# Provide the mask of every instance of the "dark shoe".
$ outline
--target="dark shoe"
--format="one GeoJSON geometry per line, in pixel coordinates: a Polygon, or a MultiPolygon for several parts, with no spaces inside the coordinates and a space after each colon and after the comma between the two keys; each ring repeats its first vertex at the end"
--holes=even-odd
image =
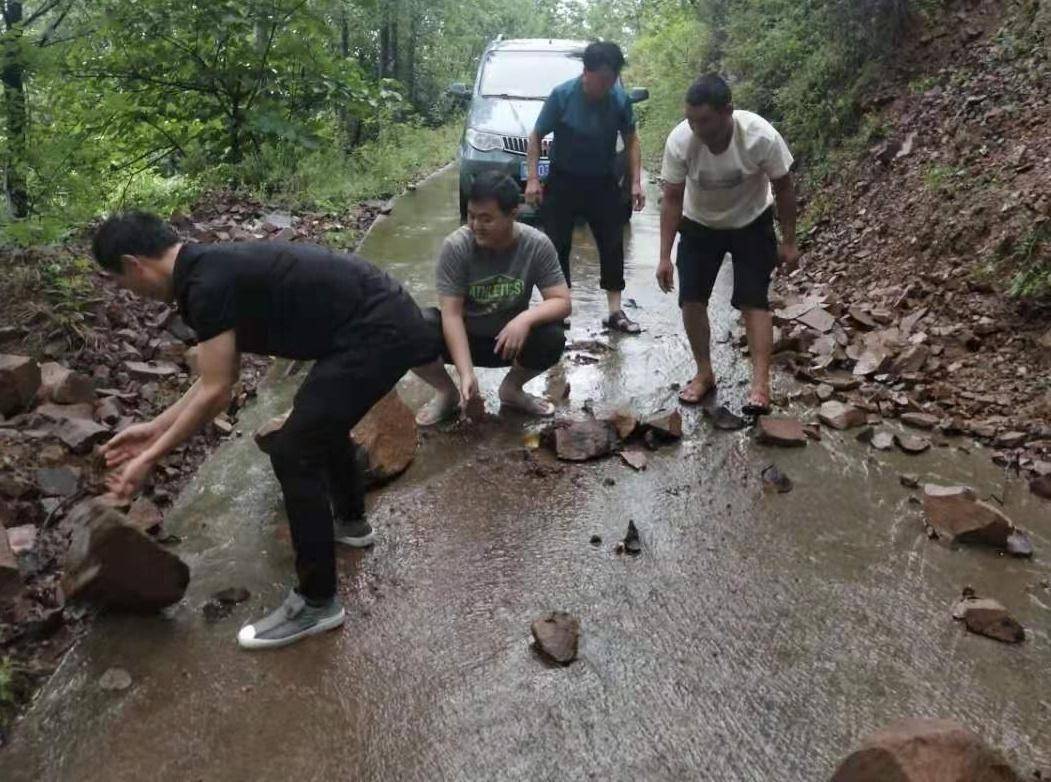
{"type": "Polygon", "coordinates": [[[336,542],[355,548],[365,548],[374,544],[374,530],[364,517],[351,520],[346,520],[336,517],[334,521],[334,538],[336,542]]]}
{"type": "Polygon", "coordinates": [[[642,331],[639,325],[627,317],[623,310],[618,310],[603,321],[603,325],[608,327],[612,331],[617,331],[628,334],[638,334],[642,331]]]}

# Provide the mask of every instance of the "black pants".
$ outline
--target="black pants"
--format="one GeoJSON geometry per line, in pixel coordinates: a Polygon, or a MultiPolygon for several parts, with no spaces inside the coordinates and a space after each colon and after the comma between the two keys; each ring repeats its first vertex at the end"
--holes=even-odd
{"type": "Polygon", "coordinates": [[[545,232],[555,246],[566,281],[570,283],[569,259],[575,222],[578,217],[584,218],[590,226],[598,248],[600,264],[600,288],[609,291],[621,291],[625,288],[624,273],[624,206],[621,190],[614,177],[581,177],[553,171],[547,182],[542,208],[542,219],[545,232]]]}
{"type": "Polygon", "coordinates": [[[422,314],[406,295],[411,307],[402,307],[402,324],[373,332],[351,326],[338,351],[317,360],[295,397],[293,411],[275,439],[270,455],[273,468],[281,485],[294,549],[300,594],[310,601],[326,601],[335,595],[337,586],[332,510],[352,518],[364,510],[364,477],[348,432],[383,398],[409,369],[433,361],[441,350],[422,314]]]}
{"type": "Polygon", "coordinates": [[[750,224],[739,229],[714,229],[684,218],[681,223],[677,260],[679,275],[679,303],[707,303],[726,255],[730,254],[733,266],[733,289],[731,304],[736,309],[769,310],[768,292],[772,274],[778,260],[775,225],[772,206],[750,224]]]}
{"type": "MultiPolygon", "coordinates": [[[[560,359],[565,347],[565,332],[560,323],[547,323],[533,327],[516,360],[522,367],[536,371],[543,371],[556,364],[560,359]]],[[[495,350],[496,336],[476,332],[472,330],[472,323],[470,319],[465,318],[465,323],[472,362],[477,367],[509,367],[513,362],[502,358],[495,350]]],[[[443,341],[443,360],[448,364],[454,363],[447,347],[444,342],[441,311],[436,308],[424,309],[424,317],[443,341]]]]}

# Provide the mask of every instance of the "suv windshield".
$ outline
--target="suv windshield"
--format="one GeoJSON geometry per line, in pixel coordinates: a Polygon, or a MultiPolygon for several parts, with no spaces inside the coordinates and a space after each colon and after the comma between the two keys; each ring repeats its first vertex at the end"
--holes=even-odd
{"type": "Polygon", "coordinates": [[[479,91],[485,97],[507,97],[531,99],[546,99],[556,86],[580,75],[582,71],[582,52],[563,52],[493,51],[486,58],[479,91]]]}

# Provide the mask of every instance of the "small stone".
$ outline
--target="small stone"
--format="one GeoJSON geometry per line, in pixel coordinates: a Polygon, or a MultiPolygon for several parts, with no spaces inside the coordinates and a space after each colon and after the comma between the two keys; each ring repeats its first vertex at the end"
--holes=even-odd
{"type": "Polygon", "coordinates": [[[1013,556],[1023,558],[1032,558],[1034,551],[1030,536],[1023,530],[1016,528],[1008,537],[1006,543],[1006,549],[1007,553],[1013,556]]]}
{"type": "Polygon", "coordinates": [[[110,430],[104,426],[88,420],[66,418],[53,424],[51,431],[57,437],[75,454],[84,454],[89,452],[94,446],[107,438],[110,430]]]}
{"type": "Polygon", "coordinates": [[[705,409],[704,414],[711,419],[714,428],[721,431],[737,431],[745,428],[749,424],[745,419],[732,413],[729,409],[724,406],[719,406],[713,411],[705,409]]]}
{"type": "Polygon", "coordinates": [[[563,665],[567,665],[576,659],[578,651],[580,624],[578,619],[566,612],[554,611],[534,620],[530,628],[538,650],[554,661],[563,665]]]}
{"type": "Polygon", "coordinates": [[[838,430],[845,430],[865,425],[867,421],[867,415],[863,410],[838,401],[829,401],[822,404],[819,410],[819,418],[825,425],[838,430]]]}
{"type": "Polygon", "coordinates": [[[637,450],[626,450],[620,452],[621,459],[628,465],[638,471],[646,470],[648,460],[645,453],[637,450]]]}
{"type": "Polygon", "coordinates": [[[27,524],[14,527],[10,527],[6,529],[9,545],[11,550],[16,556],[25,553],[32,552],[35,547],[38,529],[34,524],[27,524]]]}
{"type": "Polygon", "coordinates": [[[668,441],[682,439],[682,420],[681,413],[677,410],[661,410],[644,419],[641,423],[642,428],[648,431],[654,432],[659,439],[668,441]]]}
{"type": "Polygon", "coordinates": [[[7,531],[0,525],[0,600],[10,598],[18,594],[23,589],[23,583],[16,556],[9,543],[7,531]]]}
{"type": "Polygon", "coordinates": [[[809,439],[816,441],[822,441],[822,436],[820,426],[816,424],[808,424],[803,427],[804,432],[809,439]]]}
{"type": "Polygon", "coordinates": [[[616,439],[616,435],[611,424],[593,419],[572,422],[567,426],[555,430],[555,451],[559,459],[570,461],[584,461],[609,454],[616,439]]]}
{"type": "Polygon", "coordinates": [[[902,486],[906,488],[915,489],[919,488],[919,477],[913,474],[903,474],[899,476],[899,481],[902,486]]]}
{"type": "Polygon", "coordinates": [[[891,450],[894,445],[894,436],[889,432],[883,431],[879,431],[874,433],[871,439],[871,445],[878,450],[885,451],[891,450]]]}
{"type": "Polygon", "coordinates": [[[1008,432],[998,435],[995,439],[996,446],[1000,448],[1015,448],[1023,446],[1028,436],[1025,432],[1018,432],[1008,432]]]}
{"type": "Polygon", "coordinates": [[[35,482],[41,494],[46,497],[65,497],[74,494],[78,489],[81,472],[79,468],[61,466],[53,468],[41,468],[35,471],[35,482]]]}
{"type": "Polygon", "coordinates": [[[616,480],[611,477],[607,477],[603,479],[603,485],[607,487],[611,487],[616,485],[616,480]]]}
{"type": "Polygon", "coordinates": [[[627,532],[623,541],[624,549],[627,553],[635,555],[640,553],[642,549],[640,537],[633,520],[630,520],[628,527],[627,532]]]}
{"type": "Polygon", "coordinates": [[[938,424],[938,417],[929,414],[910,412],[905,412],[900,417],[901,422],[907,426],[927,430],[931,430],[938,424]]]}
{"type": "Polygon", "coordinates": [[[111,668],[102,674],[98,682],[99,687],[103,690],[110,691],[122,691],[128,689],[132,683],[132,679],[130,675],[126,670],[119,668],[111,668]]]}
{"type": "Polygon", "coordinates": [[[1037,496],[1047,500],[1051,500],[1051,473],[1034,478],[1029,485],[1030,491],[1037,496]]]}
{"type": "Polygon", "coordinates": [[[912,455],[917,455],[925,452],[931,448],[931,441],[923,437],[910,435],[896,434],[894,437],[894,441],[903,452],[912,455]]]}
{"type": "Polygon", "coordinates": [[[0,354],[0,415],[6,416],[28,407],[32,402],[41,383],[41,369],[32,358],[18,355],[0,354]]]}
{"type": "Polygon", "coordinates": [[[7,473],[0,475],[0,495],[8,497],[12,499],[20,499],[29,495],[34,491],[34,485],[30,482],[14,474],[7,473]]]}
{"type": "Polygon", "coordinates": [[[86,375],[74,371],[55,362],[46,362],[40,366],[41,378],[41,385],[38,391],[38,397],[61,405],[88,403],[94,403],[96,393],[92,379],[86,375]]]}
{"type": "Polygon", "coordinates": [[[601,535],[595,534],[591,536],[590,541],[590,545],[597,546],[601,545],[603,539],[602,539],[601,535]]]}
{"type": "Polygon", "coordinates": [[[125,367],[130,375],[134,378],[141,381],[147,382],[174,376],[178,375],[179,371],[179,367],[171,362],[153,362],[125,361],[125,367]]]}
{"type": "Polygon", "coordinates": [[[871,443],[875,435],[875,430],[873,426],[864,426],[855,437],[856,441],[865,444],[871,443]]]}
{"type": "Polygon", "coordinates": [[[96,419],[109,426],[113,426],[119,421],[123,414],[119,403],[115,397],[107,396],[102,399],[95,405],[94,414],[96,419]]]}
{"type": "Polygon", "coordinates": [[[637,430],[639,422],[635,415],[629,410],[618,409],[611,412],[601,415],[596,416],[598,420],[606,422],[612,425],[619,439],[623,441],[629,439],[637,430]]]}
{"type": "Polygon", "coordinates": [[[757,423],[757,442],[764,445],[783,447],[804,447],[807,443],[807,437],[801,422],[795,419],[783,418],[774,418],[770,416],[760,416],[757,423]]]}
{"type": "Polygon", "coordinates": [[[831,400],[834,396],[836,392],[834,387],[826,383],[822,383],[817,386],[816,392],[819,401],[824,402],[831,400]]]}
{"type": "Polygon", "coordinates": [[[1025,640],[1025,630],[1007,611],[1000,603],[994,600],[980,598],[974,595],[972,590],[965,590],[964,595],[952,608],[952,614],[955,619],[963,621],[969,631],[1011,644],[1020,643],[1025,640]]]}
{"type": "Polygon", "coordinates": [[[775,465],[769,465],[762,470],[762,477],[765,490],[780,493],[786,493],[791,492],[793,488],[793,484],[790,478],[786,475],[775,465]]]}

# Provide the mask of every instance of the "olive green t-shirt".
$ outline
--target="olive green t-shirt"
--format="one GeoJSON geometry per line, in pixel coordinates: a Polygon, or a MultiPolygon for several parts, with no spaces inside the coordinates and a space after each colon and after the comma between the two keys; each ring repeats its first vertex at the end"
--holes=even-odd
{"type": "Polygon", "coordinates": [[[494,336],[512,319],[528,308],[534,287],[541,290],[566,283],[553,244],[543,232],[521,223],[515,223],[515,241],[510,247],[499,252],[479,247],[470,229],[464,226],[447,237],[441,249],[437,270],[437,289],[440,295],[464,297],[464,315],[470,331],[476,334],[494,336]]]}

